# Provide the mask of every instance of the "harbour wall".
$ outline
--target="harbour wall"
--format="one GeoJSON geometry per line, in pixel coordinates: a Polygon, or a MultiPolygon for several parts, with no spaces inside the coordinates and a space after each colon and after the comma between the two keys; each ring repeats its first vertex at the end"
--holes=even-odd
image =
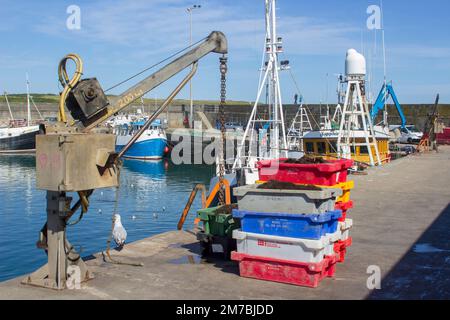
{"type": "MultiPolygon", "coordinates": [[[[428,114],[434,109],[432,104],[411,104],[407,105],[402,105],[408,124],[413,124],[422,129],[428,117],[428,114]]],[[[159,116],[163,119],[168,119],[169,127],[174,128],[179,128],[184,127],[183,121],[189,112],[189,106],[185,105],[173,105],[159,116]]],[[[225,121],[239,123],[242,125],[246,124],[251,113],[252,105],[229,105],[227,104],[225,108],[225,121]]],[[[218,105],[195,105],[195,120],[200,121],[204,118],[197,112],[202,112],[214,127],[218,117],[218,105]]],[[[308,105],[308,109],[313,127],[317,128],[321,121],[321,117],[327,115],[327,106],[323,105],[308,105]]],[[[57,115],[58,105],[55,103],[41,103],[37,105],[43,118],[55,118],[57,115]]],[[[18,103],[11,103],[11,108],[15,119],[25,119],[27,116],[26,105],[18,103]]],[[[446,126],[450,126],[450,104],[439,105],[439,110],[440,118],[446,126]]],[[[298,109],[296,105],[284,105],[286,126],[290,125],[298,109]]],[[[0,125],[8,123],[10,115],[7,105],[0,102],[0,125]]],[[[150,113],[157,109],[153,106],[132,105],[124,111],[128,113],[135,113],[140,109],[144,109],[144,113],[150,113]]],[[[400,119],[393,105],[388,105],[388,120],[390,124],[400,124],[400,119]]],[[[269,116],[267,107],[263,105],[259,107],[259,112],[266,120],[269,116]]],[[[40,116],[36,109],[32,107],[31,114],[33,120],[38,120],[40,116]]],[[[335,107],[330,105],[330,113],[333,114],[335,107]]]]}

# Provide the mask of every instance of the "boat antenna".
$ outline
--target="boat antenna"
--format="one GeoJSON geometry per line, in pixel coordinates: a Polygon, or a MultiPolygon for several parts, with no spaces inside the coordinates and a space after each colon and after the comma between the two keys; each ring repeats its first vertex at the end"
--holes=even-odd
{"type": "Polygon", "coordinates": [[[29,83],[29,77],[27,72],[26,75],[26,79],[27,97],[27,126],[30,126],[31,124],[31,115],[30,100],[29,83]]]}

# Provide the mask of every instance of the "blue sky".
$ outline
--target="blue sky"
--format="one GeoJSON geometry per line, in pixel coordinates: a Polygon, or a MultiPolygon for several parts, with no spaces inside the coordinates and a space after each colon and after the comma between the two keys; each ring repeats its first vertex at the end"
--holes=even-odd
{"type": "MultiPolygon", "coordinates": [[[[29,73],[33,93],[57,93],[59,89],[57,79],[57,65],[61,57],[70,52],[81,54],[85,64],[85,77],[97,77],[105,89],[187,45],[189,40],[189,22],[186,8],[193,4],[201,4],[202,8],[193,13],[193,28],[194,40],[203,38],[213,30],[223,31],[228,37],[230,50],[229,55],[228,98],[238,100],[255,100],[259,69],[264,40],[264,1],[210,0],[189,1],[181,0],[91,1],[36,1],[0,0],[0,89],[13,93],[25,92],[25,72],[29,73]],[[66,29],[67,7],[73,3],[81,8],[81,30],[74,31],[66,29]]],[[[379,0],[368,1],[362,0],[341,1],[337,0],[307,1],[299,0],[278,0],[279,33],[284,39],[285,54],[281,58],[290,60],[293,72],[307,103],[335,102],[335,74],[344,71],[345,51],[352,47],[365,53],[373,68],[373,92],[377,93],[382,82],[382,69],[381,34],[366,29],[367,7],[371,4],[379,4],[379,0]],[[375,36],[378,44],[375,51],[375,36]]],[[[384,0],[388,79],[392,81],[402,103],[432,103],[437,92],[441,93],[441,102],[450,103],[450,22],[448,15],[450,4],[448,0],[412,1],[403,0],[384,0]]],[[[194,97],[200,99],[219,99],[218,55],[213,54],[202,60],[193,84],[194,97]]],[[[296,89],[288,73],[282,75],[282,87],[284,102],[291,102],[296,89]]],[[[146,96],[163,98],[175,85],[181,74],[146,96]]],[[[113,93],[120,93],[126,89],[127,85],[117,88],[113,93]]],[[[188,91],[184,89],[178,97],[188,98],[188,91]]]]}

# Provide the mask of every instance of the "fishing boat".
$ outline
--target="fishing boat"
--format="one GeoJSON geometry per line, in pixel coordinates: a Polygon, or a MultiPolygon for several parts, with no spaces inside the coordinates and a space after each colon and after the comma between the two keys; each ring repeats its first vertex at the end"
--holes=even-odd
{"type": "Polygon", "coordinates": [[[388,127],[379,125],[375,127],[369,111],[366,97],[361,88],[365,88],[366,64],[364,56],[353,49],[347,50],[345,77],[339,75],[338,82],[338,101],[333,118],[330,117],[330,111],[327,107],[327,114],[324,118],[319,130],[311,130],[303,133],[300,140],[300,148],[307,154],[319,155],[327,159],[334,159],[342,157],[350,159],[373,166],[377,163],[381,165],[391,161],[389,146],[390,136],[388,127]],[[340,97],[345,97],[343,104],[340,97]]]}
{"type": "MultiPolygon", "coordinates": [[[[156,119],[149,127],[137,140],[125,154],[124,157],[129,159],[152,160],[162,159],[168,151],[167,142],[167,138],[160,119],[156,119]]],[[[116,140],[116,151],[120,152],[140,129],[144,126],[147,118],[142,118],[135,121],[123,122],[116,125],[115,124],[114,131],[117,137],[116,140]]]]}
{"type": "MultiPolygon", "coordinates": [[[[10,115],[10,121],[8,126],[0,128],[0,153],[14,153],[35,152],[35,137],[40,131],[39,125],[31,125],[31,112],[30,103],[31,97],[29,93],[29,82],[27,77],[27,112],[28,116],[26,120],[22,119],[15,119],[12,112],[6,91],[4,94],[10,115]]],[[[39,111],[33,101],[35,108],[39,111]]]]}
{"type": "MultiPolygon", "coordinates": [[[[335,159],[339,157],[337,144],[339,136],[339,130],[327,129],[321,129],[323,130],[311,131],[305,133],[302,138],[302,146],[304,151],[308,154],[314,154],[323,156],[326,159],[335,159]]],[[[350,146],[350,153],[353,160],[363,163],[370,163],[370,155],[366,146],[361,145],[365,139],[365,135],[363,130],[354,130],[350,133],[355,146],[350,146]]],[[[389,148],[389,143],[390,137],[389,132],[386,132],[385,128],[380,126],[375,126],[374,131],[380,157],[383,164],[390,162],[391,158],[389,148]]]]}
{"type": "Polygon", "coordinates": [[[31,152],[35,150],[35,138],[38,133],[39,135],[39,126],[25,126],[21,127],[12,127],[0,128],[0,153],[12,153],[27,152],[31,152]]]}
{"type": "Polygon", "coordinates": [[[285,130],[284,115],[281,92],[280,77],[279,72],[290,69],[288,60],[280,61],[279,54],[283,52],[282,38],[277,34],[276,25],[276,6],[274,0],[265,0],[265,15],[266,31],[264,45],[264,51],[262,63],[260,70],[260,77],[257,96],[248,122],[241,141],[238,146],[236,158],[231,169],[232,173],[240,172],[245,184],[254,184],[258,179],[258,175],[257,162],[261,160],[284,158],[288,156],[287,147],[288,149],[286,134],[285,130]],[[264,90],[266,94],[266,100],[264,105],[260,103],[264,90]]]}

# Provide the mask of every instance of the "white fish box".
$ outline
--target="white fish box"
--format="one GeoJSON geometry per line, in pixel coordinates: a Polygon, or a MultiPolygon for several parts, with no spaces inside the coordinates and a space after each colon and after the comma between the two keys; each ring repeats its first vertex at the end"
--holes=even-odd
{"type": "Polygon", "coordinates": [[[281,237],[269,235],[249,233],[243,232],[239,230],[233,230],[233,237],[237,242],[237,251],[248,255],[271,258],[298,262],[305,263],[318,263],[322,261],[325,256],[334,255],[333,244],[338,241],[341,234],[340,231],[333,234],[329,234],[323,237],[319,240],[312,240],[281,237]]]}

